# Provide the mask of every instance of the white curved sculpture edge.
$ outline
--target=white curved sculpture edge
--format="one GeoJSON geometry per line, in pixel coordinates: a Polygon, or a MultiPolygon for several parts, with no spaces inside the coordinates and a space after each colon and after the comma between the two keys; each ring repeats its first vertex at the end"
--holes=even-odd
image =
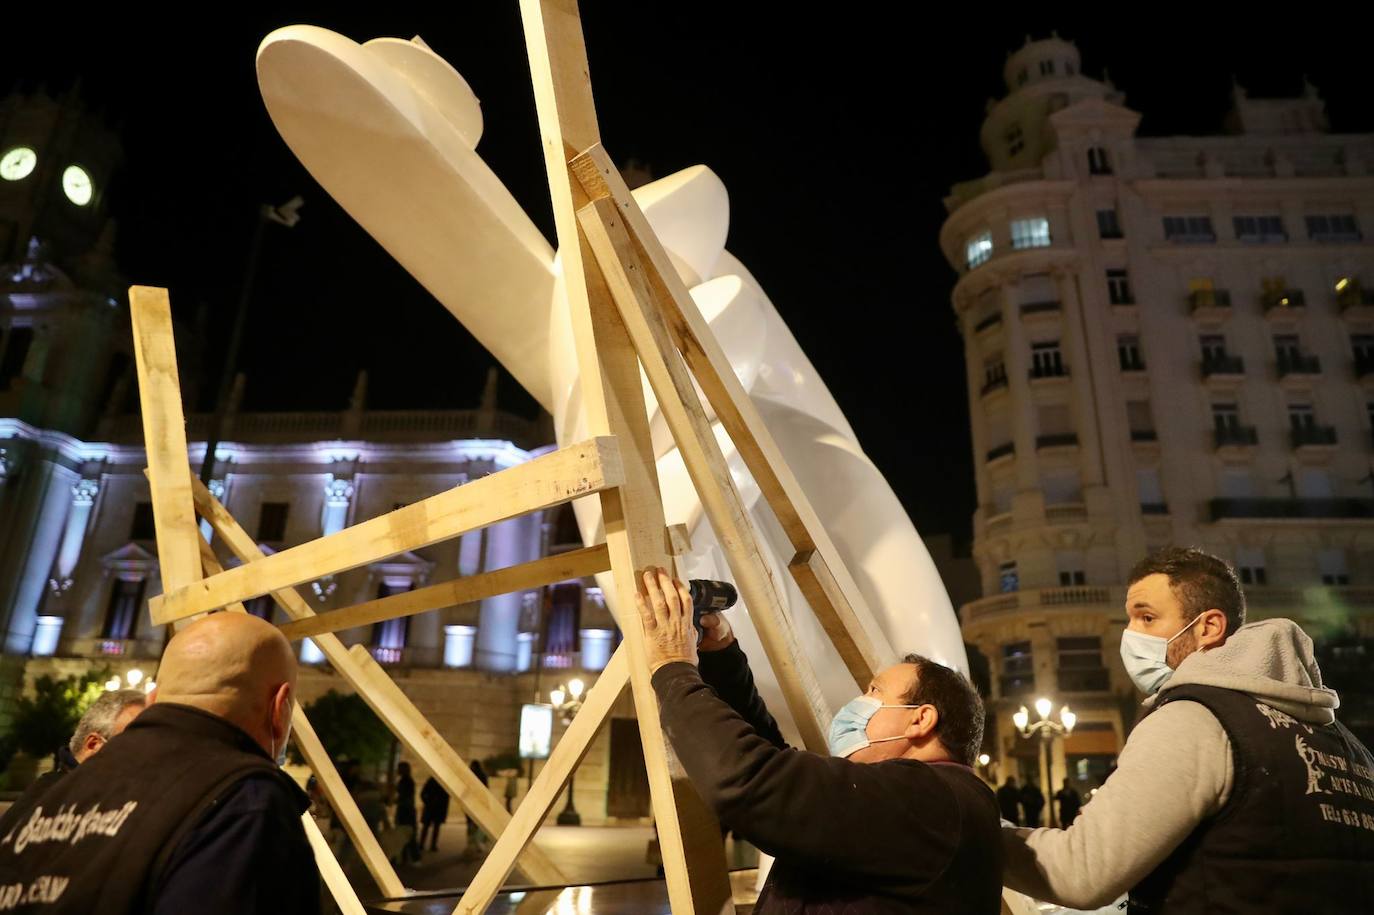
{"type": "MultiPolygon", "coordinates": [[[[459,74],[421,43],[382,38],[362,45],[323,28],[294,26],[275,31],[262,42],[257,61],[260,88],[273,122],[293,152],[327,191],[485,345],[554,418],[560,444],[579,439],[584,425],[578,374],[560,268],[551,247],[474,149],[483,127],[480,106],[459,74]]],[[[636,196],[862,591],[876,617],[866,624],[887,661],[913,650],[968,672],[956,617],[929,555],[889,485],[861,449],[840,409],[761,287],[724,246],[728,223],[728,194],[714,172],[699,165],[635,190],[636,196]]],[[[832,710],[854,696],[857,687],[786,570],[793,553],[719,424],[715,425],[733,475],[768,548],[765,555],[832,710]]],[[[666,518],[689,525],[694,547],[684,564],[692,577],[729,578],[718,547],[646,382],[666,518]]],[[[731,620],[752,661],[761,692],[790,737],[796,733],[746,613],[732,612],[731,620]]],[[[599,503],[584,499],[575,505],[584,539],[594,543],[599,531],[599,503]]]]}

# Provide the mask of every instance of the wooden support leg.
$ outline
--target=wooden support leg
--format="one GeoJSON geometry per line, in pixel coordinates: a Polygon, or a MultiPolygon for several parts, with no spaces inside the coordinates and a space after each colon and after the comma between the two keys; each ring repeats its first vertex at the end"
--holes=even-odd
{"type": "MultiPolygon", "coordinates": [[[[214,575],[223,570],[196,525],[189,464],[168,295],[165,289],[134,287],[130,290],[131,320],[133,324],[154,519],[164,590],[185,587],[200,581],[204,571],[214,575]]],[[[308,812],[303,817],[303,824],[315,854],[317,867],[341,910],[349,915],[364,915],[364,909],[308,812]]],[[[231,608],[243,613],[242,604],[235,603],[231,608]]],[[[391,878],[397,887],[401,884],[392,871],[391,878]]]]}
{"type": "Polygon", "coordinates": [[[600,503],[615,583],[615,601],[630,668],[630,676],[664,862],[671,908],[678,915],[713,915],[734,910],[718,826],[679,768],[672,765],[647,667],[642,628],[635,609],[639,570],[670,565],[663,541],[663,516],[637,361],[621,320],[597,272],[584,269],[591,259],[576,221],[576,209],[586,201],[568,171],[569,156],[600,142],[580,17],[574,0],[521,0],[521,8],[572,326],[580,368],[580,384],[589,432],[614,435],[620,445],[625,477],[620,488],[603,492],[600,503]]]}
{"type": "Polygon", "coordinates": [[[389,897],[403,896],[408,893],[356,802],[343,783],[342,779],[302,708],[298,704],[293,711],[292,738],[314,774],[320,787],[362,860],[383,894],[389,897]]]}
{"type": "Polygon", "coordinates": [[[815,676],[784,613],[778,589],[763,561],[758,538],[694,388],[646,282],[640,258],[612,200],[604,197],[579,209],[579,221],[653,389],[710,522],[716,532],[807,750],[827,753],[825,731],[829,716],[815,676]]]}
{"type": "Polygon", "coordinates": [[[454,915],[476,915],[485,911],[509,874],[522,847],[531,840],[562,791],[571,773],[583,757],[629,679],[626,651],[623,642],[587,694],[582,707],[552,751],[544,766],[517,809],[509,827],[496,842],[454,910],[454,915]]]}
{"type": "Polygon", "coordinates": [[[129,290],[131,318],[160,571],[164,592],[185,587],[201,579],[201,563],[198,543],[202,541],[196,524],[190,488],[191,478],[169,300],[167,289],[135,286],[129,290]]]}
{"type": "Polygon", "coordinates": [[[302,815],[302,821],[308,839],[311,845],[320,874],[343,915],[367,915],[366,911],[339,864],[333,855],[325,838],[320,831],[312,816],[308,812],[302,815]]]}

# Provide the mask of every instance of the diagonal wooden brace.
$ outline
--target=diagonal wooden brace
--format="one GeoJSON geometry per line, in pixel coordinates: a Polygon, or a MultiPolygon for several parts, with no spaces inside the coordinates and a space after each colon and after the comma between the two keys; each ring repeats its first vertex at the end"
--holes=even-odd
{"type": "Polygon", "coordinates": [[[813,752],[826,753],[825,727],[829,717],[813,668],[799,644],[784,611],[777,587],[763,560],[758,537],[684,365],[646,281],[643,263],[613,202],[604,197],[578,210],[579,222],[637,352],[709,520],[718,537],[805,746],[813,752]]]}
{"type": "Polygon", "coordinates": [[[516,516],[543,509],[619,485],[624,476],[614,438],[605,436],[581,442],[358,524],[331,535],[280,552],[149,600],[153,623],[160,624],[289,587],[432,544],[516,516]]]}
{"type": "Polygon", "coordinates": [[[482,600],[492,596],[530,589],[565,580],[590,576],[610,569],[609,556],[605,545],[598,545],[476,575],[464,577],[423,588],[369,601],[281,626],[283,634],[293,639],[340,631],[389,619],[413,615],[446,607],[482,600]]]}
{"type": "Polygon", "coordinates": [[[725,355],[606,150],[597,141],[571,160],[568,168],[589,201],[608,198],[614,202],[639,253],[639,263],[678,349],[792,544],[797,556],[790,566],[801,589],[856,682],[865,690],[874,675],[887,661],[875,647],[883,641],[882,630],[847,567],[725,355]]]}

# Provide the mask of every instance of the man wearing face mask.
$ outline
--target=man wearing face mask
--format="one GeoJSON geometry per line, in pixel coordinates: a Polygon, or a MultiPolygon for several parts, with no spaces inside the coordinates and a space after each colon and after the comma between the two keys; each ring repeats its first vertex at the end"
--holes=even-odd
{"type": "Polygon", "coordinates": [[[301,820],[309,799],[279,767],[289,736],[297,667],[290,645],[275,627],[256,617],[240,613],[215,613],[180,630],[166,647],[148,708],[116,739],[45,793],[31,813],[0,837],[0,888],[19,887],[8,911],[46,913],[246,915],[319,912],[319,879],[301,820]]]}
{"type": "Polygon", "coordinates": [[[1000,911],[1001,873],[997,802],[991,790],[972,770],[983,730],[983,708],[977,693],[960,673],[916,654],[876,675],[866,693],[846,705],[834,718],[829,737],[831,757],[789,749],[755,689],[746,659],[723,616],[707,615],[701,622],[706,634],[698,647],[688,587],[659,570],[646,573],[639,607],[664,728],[692,783],[726,828],[777,858],[754,910],[758,915],[929,913],[992,915],[1000,911]]]}
{"type": "Polygon", "coordinates": [[[1334,718],[1339,698],[1323,685],[1310,640],[1293,621],[1273,618],[1245,625],[1245,601],[1234,572],[1222,561],[1198,550],[1171,548],[1150,556],[1132,571],[1126,601],[1128,624],[1120,649],[1126,670],[1145,696],[1148,712],[1131,733],[1114,772],[1067,830],[1004,828],[1007,885],[1028,895],[1080,909],[1097,908],[1128,890],[1130,913],[1374,912],[1374,761],[1365,747],[1334,718]]]}

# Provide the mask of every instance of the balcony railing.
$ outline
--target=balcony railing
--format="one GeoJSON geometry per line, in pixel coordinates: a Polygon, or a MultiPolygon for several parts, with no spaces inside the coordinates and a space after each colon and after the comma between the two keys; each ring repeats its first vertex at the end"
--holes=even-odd
{"type": "Polygon", "coordinates": [[[1036,441],[1036,445],[1037,449],[1044,448],[1074,446],[1078,445],[1078,436],[1072,432],[1067,433],[1061,433],[1041,435],[1037,436],[1036,441]]]}
{"type": "Polygon", "coordinates": [[[1005,456],[1012,455],[1015,453],[1015,444],[1008,442],[990,449],[987,453],[987,461],[991,462],[1005,456]]]}
{"type": "Polygon", "coordinates": [[[979,333],[1002,323],[1002,317],[1000,313],[994,313],[985,317],[974,326],[975,333],[979,333]]]}
{"type": "Polygon", "coordinates": [[[1309,376],[1321,374],[1320,357],[1301,354],[1286,354],[1280,356],[1277,361],[1277,369],[1278,377],[1282,378],[1292,376],[1309,376]]]}
{"type": "Polygon", "coordinates": [[[1311,446],[1334,446],[1337,442],[1337,434],[1335,428],[1331,426],[1323,426],[1314,425],[1294,427],[1290,430],[1291,444],[1294,449],[1311,446]]]}
{"type": "Polygon", "coordinates": [[[1124,597],[1124,589],[1098,586],[1072,586],[1024,590],[993,595],[965,604],[960,611],[962,621],[966,624],[987,615],[1020,610],[1038,609],[1047,607],[1062,608],[1096,607],[1100,609],[1110,605],[1117,610],[1124,597]]]}
{"type": "Polygon", "coordinates": [[[380,665],[391,667],[428,668],[443,667],[443,650],[437,647],[421,646],[409,646],[401,648],[370,646],[368,651],[380,665]]]}
{"type": "Polygon", "coordinates": [[[77,657],[98,657],[154,659],[162,655],[163,643],[159,640],[114,639],[100,638],[72,638],[60,640],[56,654],[60,656],[77,657]]]}
{"type": "Polygon", "coordinates": [[[1057,671],[1057,684],[1059,692],[1106,692],[1110,687],[1110,679],[1108,670],[1104,668],[1091,668],[1087,669],[1061,669],[1057,671]]]}
{"type": "Polygon", "coordinates": [[[1241,447],[1257,445],[1258,439],[1256,428],[1252,426],[1229,426],[1214,429],[1214,440],[1216,448],[1231,447],[1241,447]]]}
{"type": "Polygon", "coordinates": [[[1045,506],[1045,519],[1051,523],[1059,523],[1074,522],[1086,520],[1087,516],[1086,506],[1080,502],[1066,503],[1045,506]]]}
{"type": "Polygon", "coordinates": [[[1262,307],[1266,313],[1270,313],[1277,309],[1305,308],[1305,296],[1302,290],[1291,289],[1266,293],[1261,298],[1262,307]]]}
{"type": "Polygon", "coordinates": [[[1338,309],[1343,312],[1349,309],[1354,308],[1374,306],[1374,289],[1365,289],[1358,283],[1352,282],[1336,294],[1338,309]]]}
{"type": "Polygon", "coordinates": [[[1020,307],[1020,313],[1024,316],[1026,315],[1057,312],[1061,310],[1061,303],[1056,300],[1047,300],[1022,304],[1020,307]]]}
{"type": "Polygon", "coordinates": [[[1231,309],[1231,298],[1228,290],[1197,290],[1190,293],[1188,299],[1191,311],[1197,311],[1201,309],[1231,309]]]}
{"type": "MultiPolygon", "coordinates": [[[[546,436],[539,422],[506,413],[477,410],[382,410],[354,413],[346,411],[322,412],[242,413],[226,418],[226,433],[236,441],[255,443],[292,442],[354,438],[387,442],[409,442],[475,439],[504,439],[526,446],[542,443],[546,436]]],[[[97,431],[100,437],[110,441],[142,440],[142,424],[140,415],[130,414],[103,419],[97,431]]],[[[205,413],[187,416],[187,436],[192,441],[203,441],[210,419],[205,413]]]]}
{"type": "Polygon", "coordinates": [[[985,396],[995,390],[1007,388],[1008,384],[1008,379],[1004,376],[999,376],[986,381],[981,388],[981,394],[985,396]]]}
{"type": "Polygon", "coordinates": [[[1201,372],[1203,378],[1209,378],[1221,376],[1240,376],[1244,374],[1244,360],[1241,356],[1221,355],[1206,356],[1202,361],[1201,372]]]}
{"type": "Polygon", "coordinates": [[[1212,521],[1227,519],[1365,519],[1374,518],[1374,499],[1341,498],[1331,499],[1218,498],[1209,501],[1209,514],[1212,521]]]}

